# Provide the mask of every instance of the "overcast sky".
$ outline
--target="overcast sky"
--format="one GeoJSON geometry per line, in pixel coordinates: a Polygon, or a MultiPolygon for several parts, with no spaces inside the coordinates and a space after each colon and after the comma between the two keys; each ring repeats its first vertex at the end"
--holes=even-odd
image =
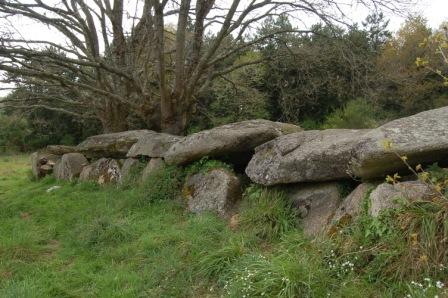
{"type": "MultiPolygon", "coordinates": [[[[448,0],[419,0],[417,5],[413,9],[413,13],[422,15],[428,20],[428,24],[433,28],[438,28],[441,23],[448,20],[448,0]]],[[[52,41],[63,40],[63,38],[59,36],[57,32],[46,27],[32,22],[23,18],[14,18],[12,25],[17,29],[15,30],[21,34],[23,38],[38,40],[50,40],[52,41]]],[[[353,21],[359,22],[363,21],[369,12],[365,8],[353,6],[347,13],[353,21]]],[[[405,20],[405,16],[387,15],[390,20],[389,29],[393,31],[397,31],[405,20]]],[[[0,96],[4,96],[9,91],[0,91],[0,96]]],[[[313,21],[311,19],[309,24],[306,25],[312,25],[313,21]]]]}

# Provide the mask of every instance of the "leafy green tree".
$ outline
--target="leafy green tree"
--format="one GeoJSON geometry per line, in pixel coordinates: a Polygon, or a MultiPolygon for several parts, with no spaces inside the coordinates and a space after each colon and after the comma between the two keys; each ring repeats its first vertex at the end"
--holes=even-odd
{"type": "MultiPolygon", "coordinates": [[[[268,99],[267,95],[258,89],[261,84],[264,76],[264,69],[261,65],[257,63],[221,76],[220,78],[215,80],[205,94],[203,94],[196,108],[196,115],[189,131],[202,129],[239,121],[261,118],[266,119],[270,119],[271,117],[268,106],[268,99]]],[[[237,65],[243,63],[250,63],[261,58],[259,52],[249,51],[235,60],[232,64],[237,65]]]]}
{"type": "MultiPolygon", "coordinates": [[[[365,24],[371,26],[367,29],[355,26],[346,30],[318,24],[312,27],[313,33],[308,34],[286,33],[267,40],[258,48],[267,61],[265,65],[265,76],[261,89],[269,95],[270,106],[274,119],[297,123],[309,119],[316,121],[322,121],[327,114],[342,106],[348,101],[367,94],[372,77],[377,51],[387,34],[381,17],[376,17],[368,20],[365,24]]],[[[286,17],[278,17],[267,20],[261,30],[261,34],[271,31],[288,31],[292,26],[286,17]]]]}
{"type": "Polygon", "coordinates": [[[444,86],[448,87],[448,22],[446,22],[441,25],[439,29],[432,34],[430,38],[425,38],[420,45],[420,47],[429,49],[428,56],[424,57],[416,57],[416,65],[419,67],[423,67],[427,69],[441,77],[443,81],[444,86]]]}
{"type": "Polygon", "coordinates": [[[353,129],[372,128],[376,127],[380,124],[378,120],[382,118],[381,112],[374,106],[364,99],[359,99],[350,101],[345,105],[341,108],[337,109],[326,117],[323,128],[338,128],[353,129]]]}
{"type": "Polygon", "coordinates": [[[0,152],[19,151],[27,151],[27,143],[26,139],[30,136],[31,130],[29,124],[26,120],[17,116],[8,116],[0,112],[0,152]]]}
{"type": "Polygon", "coordinates": [[[373,95],[378,103],[385,110],[393,111],[396,117],[408,115],[448,104],[448,97],[444,88],[440,82],[440,76],[436,73],[425,67],[419,67],[416,63],[416,57],[422,57],[426,60],[430,59],[435,56],[435,50],[430,47],[422,46],[422,41],[426,41],[433,40],[433,34],[425,19],[419,16],[408,18],[400,29],[386,44],[377,62],[378,78],[379,78],[376,91],[373,95]]]}

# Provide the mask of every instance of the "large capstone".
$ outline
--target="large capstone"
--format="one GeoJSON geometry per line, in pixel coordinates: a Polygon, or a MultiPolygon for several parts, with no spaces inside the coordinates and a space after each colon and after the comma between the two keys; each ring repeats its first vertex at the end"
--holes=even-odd
{"type": "Polygon", "coordinates": [[[192,212],[196,213],[200,213],[208,211],[215,212],[221,216],[228,217],[233,211],[235,203],[241,199],[241,187],[239,179],[233,173],[228,170],[219,168],[211,170],[206,173],[199,173],[189,177],[184,185],[182,193],[184,198],[187,202],[188,209],[192,212]]]}
{"type": "Polygon", "coordinates": [[[303,182],[309,182],[333,180],[350,178],[348,171],[348,166],[351,156],[353,147],[361,136],[369,132],[369,130],[330,129],[321,131],[316,130],[299,132],[279,137],[256,148],[255,152],[246,169],[246,173],[254,182],[265,185],[270,185],[303,182]]]}
{"type": "Polygon", "coordinates": [[[151,135],[155,132],[147,130],[132,130],[134,131],[129,131],[114,133],[91,136],[77,146],[76,150],[82,153],[89,158],[98,158],[102,157],[109,158],[124,158],[128,152],[131,147],[140,139],[148,135],[151,135]]]}
{"type": "Polygon", "coordinates": [[[353,156],[351,160],[350,171],[353,175],[364,178],[369,178],[376,177],[395,172],[407,168],[399,156],[406,156],[409,165],[414,166],[418,164],[431,163],[439,161],[443,161],[448,162],[448,107],[441,108],[427,111],[408,117],[395,120],[373,130],[362,136],[353,149],[353,156]],[[388,143],[392,143],[391,150],[384,147],[388,143]]]}
{"type": "Polygon", "coordinates": [[[54,167],[54,175],[56,179],[60,180],[71,181],[79,176],[84,166],[88,165],[88,161],[82,154],[78,153],[67,153],[62,156],[60,160],[58,160],[54,167]]]}
{"type": "Polygon", "coordinates": [[[50,153],[57,155],[61,155],[68,153],[72,153],[77,152],[76,146],[60,145],[48,145],[45,150],[50,153]]]}
{"type": "Polygon", "coordinates": [[[93,163],[84,167],[81,172],[79,179],[82,181],[94,181],[100,184],[112,183],[116,183],[120,182],[121,178],[121,173],[119,165],[117,161],[113,159],[107,158],[101,158],[93,163]]]}
{"type": "Polygon", "coordinates": [[[230,124],[199,132],[185,137],[173,144],[165,155],[165,161],[169,164],[185,164],[200,159],[205,156],[213,157],[230,156],[240,157],[246,154],[251,154],[255,147],[282,135],[299,131],[302,129],[294,125],[264,120],[249,120],[230,124]]]}
{"type": "Polygon", "coordinates": [[[137,141],[130,149],[127,154],[127,157],[137,158],[143,156],[147,157],[156,158],[164,157],[165,154],[172,145],[174,143],[183,138],[181,137],[163,133],[150,132],[146,134],[137,141]]]}

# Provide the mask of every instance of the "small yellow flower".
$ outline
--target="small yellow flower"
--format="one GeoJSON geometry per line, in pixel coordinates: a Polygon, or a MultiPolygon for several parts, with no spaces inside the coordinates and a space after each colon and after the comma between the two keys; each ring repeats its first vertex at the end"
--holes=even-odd
{"type": "Polygon", "coordinates": [[[420,261],[426,263],[428,260],[428,256],[426,255],[421,255],[419,259],[420,261]]]}
{"type": "Polygon", "coordinates": [[[411,242],[413,246],[416,246],[418,243],[418,234],[416,233],[412,233],[410,239],[411,237],[411,242]]]}
{"type": "Polygon", "coordinates": [[[422,171],[423,169],[422,170],[422,166],[423,165],[419,164],[415,167],[416,171],[422,171]]]}
{"type": "Polygon", "coordinates": [[[421,173],[421,178],[423,181],[427,181],[429,178],[429,173],[428,172],[425,172],[421,173]]]}
{"type": "Polygon", "coordinates": [[[385,150],[391,150],[392,146],[392,141],[388,139],[384,139],[386,140],[383,140],[383,146],[385,150]]]}
{"type": "Polygon", "coordinates": [[[387,183],[395,183],[395,180],[389,175],[387,175],[385,179],[387,183]]]}
{"type": "Polygon", "coordinates": [[[405,163],[408,159],[408,157],[404,155],[400,157],[405,163]]]}
{"type": "Polygon", "coordinates": [[[418,68],[419,67],[424,66],[428,64],[428,61],[427,61],[420,57],[417,57],[415,62],[418,68]]]}

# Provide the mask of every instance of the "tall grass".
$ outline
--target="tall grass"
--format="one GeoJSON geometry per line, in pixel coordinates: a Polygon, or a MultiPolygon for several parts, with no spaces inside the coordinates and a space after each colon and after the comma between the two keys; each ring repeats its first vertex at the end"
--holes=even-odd
{"type": "Polygon", "coordinates": [[[297,227],[297,218],[296,213],[291,203],[283,192],[278,190],[273,190],[254,185],[248,187],[245,191],[241,215],[241,225],[243,229],[250,230],[254,232],[260,239],[269,240],[277,239],[288,231],[297,227]]]}
{"type": "Polygon", "coordinates": [[[213,214],[192,215],[187,212],[176,198],[185,173],[175,168],[165,168],[143,183],[131,187],[101,186],[91,183],[66,183],[47,178],[37,181],[29,181],[27,157],[7,157],[0,160],[0,297],[343,297],[430,297],[447,295],[441,284],[446,284],[446,201],[420,202],[387,212],[374,220],[365,212],[354,224],[340,228],[332,239],[321,241],[306,239],[297,223],[294,211],[284,194],[278,190],[252,186],[246,191],[241,208],[239,230],[231,230],[225,221],[213,214]],[[46,190],[55,185],[62,186],[50,193],[46,190]]]}

